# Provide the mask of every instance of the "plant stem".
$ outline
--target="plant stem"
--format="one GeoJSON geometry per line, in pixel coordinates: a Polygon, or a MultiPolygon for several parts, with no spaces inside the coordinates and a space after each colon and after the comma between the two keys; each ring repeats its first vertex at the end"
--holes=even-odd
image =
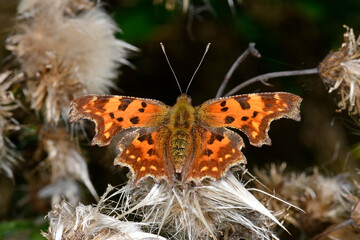
{"type": "Polygon", "coordinates": [[[269,73],[257,76],[246,81],[240,84],[225,94],[224,97],[232,95],[243,88],[251,84],[259,81],[264,82],[271,78],[282,77],[290,76],[303,75],[318,74],[319,72],[317,68],[313,68],[309,69],[293,71],[284,71],[269,73]]]}
{"type": "Polygon", "coordinates": [[[257,49],[255,47],[255,43],[249,43],[249,47],[241,54],[231,67],[227,73],[220,87],[219,88],[215,98],[217,98],[221,97],[224,91],[227,84],[233,73],[243,60],[250,54],[258,58],[262,57],[261,56],[257,49]]]}

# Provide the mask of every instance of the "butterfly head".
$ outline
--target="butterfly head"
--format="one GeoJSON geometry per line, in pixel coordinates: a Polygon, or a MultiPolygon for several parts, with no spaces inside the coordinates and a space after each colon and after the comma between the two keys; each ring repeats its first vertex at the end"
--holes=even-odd
{"type": "Polygon", "coordinates": [[[191,97],[186,94],[181,94],[177,99],[177,104],[181,103],[190,104],[191,106],[191,97]]]}

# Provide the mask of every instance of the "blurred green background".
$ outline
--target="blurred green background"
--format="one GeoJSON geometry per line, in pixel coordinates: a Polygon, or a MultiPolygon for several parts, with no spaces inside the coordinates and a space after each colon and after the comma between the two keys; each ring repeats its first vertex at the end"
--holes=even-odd
{"type": "MultiPolygon", "coordinates": [[[[136,68],[122,67],[122,73],[117,81],[118,90],[113,89],[112,94],[158,99],[172,106],[180,93],[160,47],[159,43],[163,41],[172,65],[183,89],[185,89],[202,56],[207,43],[211,42],[211,47],[188,92],[196,106],[215,96],[216,92],[229,68],[250,42],[254,42],[262,56],[259,60],[250,56],[241,64],[232,77],[227,90],[252,77],[269,72],[315,68],[331,50],[337,50],[343,42],[344,25],[354,28],[355,35],[360,34],[360,2],[356,0],[244,0],[236,3],[232,9],[226,0],[192,1],[188,13],[184,13],[180,5],[173,10],[167,10],[164,4],[155,4],[150,0],[109,0],[100,2],[122,30],[118,37],[142,50],[129,59],[136,68]]],[[[336,94],[329,95],[320,78],[316,75],[270,79],[271,87],[257,82],[238,93],[277,91],[289,91],[304,98],[302,106],[302,122],[297,122],[284,119],[272,123],[270,133],[273,145],[260,148],[250,146],[245,136],[246,147],[244,152],[248,160],[250,171],[255,165],[263,167],[273,162],[277,163],[286,162],[291,170],[306,171],[316,165],[324,174],[333,175],[359,167],[358,161],[360,153],[350,151],[359,144],[359,123],[355,122],[344,113],[336,113],[336,94]]],[[[38,233],[40,228],[46,229],[46,223],[41,221],[49,209],[43,206],[22,206],[19,202],[24,196],[25,180],[15,172],[16,177],[13,181],[1,176],[0,179],[5,206],[1,210],[0,239],[43,239],[38,233]]],[[[110,149],[94,147],[89,162],[90,176],[100,196],[108,184],[117,185],[125,180],[120,176],[124,171],[112,165],[113,157],[103,158],[110,149]]],[[[16,9],[16,1],[0,0],[0,41],[4,42],[7,35],[12,31],[16,9]]],[[[0,56],[3,60],[8,54],[2,44],[0,56]]]]}

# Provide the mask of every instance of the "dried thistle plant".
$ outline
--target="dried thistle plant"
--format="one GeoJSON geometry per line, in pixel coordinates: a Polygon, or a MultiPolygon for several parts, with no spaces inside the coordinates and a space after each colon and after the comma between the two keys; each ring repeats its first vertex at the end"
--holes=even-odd
{"type": "Polygon", "coordinates": [[[115,210],[110,211],[108,214],[105,213],[110,201],[105,199],[108,195],[112,188],[113,187],[109,187],[107,192],[102,197],[99,203],[95,206],[90,205],[86,206],[80,203],[76,208],[66,201],[62,201],[61,204],[56,204],[54,209],[48,213],[49,223],[48,233],[43,233],[41,234],[49,240],[56,240],[60,239],[67,240],[81,240],[85,239],[102,240],[166,240],[159,236],[144,232],[140,229],[144,224],[126,221],[120,221],[112,216],[115,210]]]}
{"type": "Polygon", "coordinates": [[[12,169],[17,163],[21,158],[19,153],[15,151],[15,147],[13,143],[8,139],[6,135],[8,131],[13,130],[18,130],[19,127],[16,121],[12,121],[11,117],[13,116],[12,111],[16,109],[20,106],[13,94],[9,89],[15,82],[19,80],[19,76],[17,77],[12,77],[13,74],[9,71],[8,72],[0,73],[0,172],[3,172],[8,178],[13,178],[13,174],[12,169]]]}
{"type": "MultiPolygon", "coordinates": [[[[330,239],[338,239],[349,240],[356,239],[360,237],[360,186],[356,180],[353,180],[353,183],[356,189],[352,195],[344,195],[349,201],[352,205],[350,214],[347,215],[347,218],[341,220],[344,220],[339,223],[333,224],[328,227],[324,231],[312,238],[312,240],[316,240],[323,239],[321,240],[330,239]]],[[[360,172],[358,172],[358,176],[359,174],[360,172]]]]}
{"type": "Polygon", "coordinates": [[[48,166],[51,178],[50,180],[51,184],[40,190],[39,196],[43,198],[51,197],[52,205],[60,203],[63,198],[64,197],[73,204],[77,204],[80,199],[80,190],[77,181],[81,181],[88,189],[93,196],[98,200],[98,196],[91,182],[88,171],[86,161],[79,148],[70,141],[70,137],[68,133],[65,129],[57,128],[55,132],[45,133],[45,129],[41,137],[42,143],[47,154],[47,157],[43,165],[48,166]]]}
{"type": "Polygon", "coordinates": [[[45,122],[57,124],[61,118],[67,120],[69,102],[78,95],[89,93],[107,93],[110,87],[115,87],[113,80],[117,75],[117,70],[120,64],[129,64],[126,58],[130,50],[136,50],[136,48],[122,41],[115,38],[114,34],[119,31],[112,19],[98,6],[91,7],[94,2],[85,0],[71,1],[64,1],[60,0],[50,1],[43,0],[31,1],[26,0],[20,4],[17,31],[7,39],[7,49],[11,51],[19,63],[26,78],[27,97],[31,103],[31,108],[43,113],[45,122]]]}
{"type": "Polygon", "coordinates": [[[360,115],[360,38],[356,39],[352,28],[345,26],[346,32],[344,35],[344,42],[339,50],[328,55],[325,58],[319,65],[319,69],[320,75],[325,84],[329,89],[329,93],[336,90],[340,98],[338,105],[339,109],[342,110],[347,109],[350,115],[360,115]]]}
{"type": "MultiPolygon", "coordinates": [[[[353,203],[348,200],[348,196],[351,196],[354,189],[354,185],[342,175],[331,177],[326,177],[322,175],[315,168],[309,176],[305,173],[298,174],[285,172],[286,164],[278,166],[272,164],[268,170],[262,169],[256,169],[254,174],[258,177],[259,181],[273,191],[276,196],[301,208],[304,212],[289,210],[283,213],[284,219],[288,222],[311,235],[322,231],[326,226],[339,223],[349,216],[353,203]]],[[[267,203],[270,209],[274,211],[278,211],[285,208],[284,204],[278,201],[271,201],[267,203]]],[[[259,199],[263,196],[260,192],[254,195],[259,199]]],[[[255,182],[256,187],[263,188],[260,184],[255,182]]]]}
{"type": "Polygon", "coordinates": [[[166,233],[174,239],[218,239],[222,236],[226,236],[229,240],[236,236],[247,239],[278,239],[272,231],[272,227],[277,224],[283,227],[279,221],[245,188],[244,184],[238,181],[230,171],[225,177],[215,181],[210,180],[203,181],[201,185],[189,186],[185,187],[179,182],[170,188],[165,184],[159,183],[155,183],[149,180],[141,182],[139,186],[135,188],[129,184],[119,190],[118,194],[122,196],[120,204],[124,213],[120,217],[135,214],[143,219],[143,223],[150,224],[157,228],[159,233],[166,233]]]}
{"type": "MultiPolygon", "coordinates": [[[[95,6],[96,0],[62,0],[63,4],[65,4],[66,8],[66,13],[70,15],[74,15],[81,11],[88,10],[89,10],[95,6]]],[[[47,0],[21,0],[17,8],[17,12],[20,14],[27,14],[25,13],[38,5],[45,4],[43,3],[47,0]]]]}

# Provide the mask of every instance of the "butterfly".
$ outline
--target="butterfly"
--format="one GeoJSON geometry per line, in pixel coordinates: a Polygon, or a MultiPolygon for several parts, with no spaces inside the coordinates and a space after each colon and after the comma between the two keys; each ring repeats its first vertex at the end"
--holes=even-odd
{"type": "Polygon", "coordinates": [[[88,95],[80,97],[71,102],[70,122],[86,119],[94,121],[96,125],[96,134],[92,141],[93,145],[105,146],[109,144],[114,135],[119,134],[120,138],[118,145],[120,152],[113,163],[130,168],[132,175],[132,183],[137,184],[150,176],[157,182],[164,180],[171,186],[177,178],[184,184],[192,182],[198,184],[205,179],[218,179],[225,175],[230,168],[237,165],[246,164],[246,159],[241,150],[244,146],[243,138],[235,131],[240,130],[248,137],[250,144],[259,147],[265,144],[270,145],[271,141],[268,135],[270,123],[274,120],[281,118],[287,118],[300,121],[300,106],[302,98],[294,94],[283,92],[271,92],[267,93],[246,94],[209,100],[198,106],[193,107],[189,96],[185,94],[179,96],[175,105],[170,107],[160,101],[134,97],[107,95],[88,95]]]}

